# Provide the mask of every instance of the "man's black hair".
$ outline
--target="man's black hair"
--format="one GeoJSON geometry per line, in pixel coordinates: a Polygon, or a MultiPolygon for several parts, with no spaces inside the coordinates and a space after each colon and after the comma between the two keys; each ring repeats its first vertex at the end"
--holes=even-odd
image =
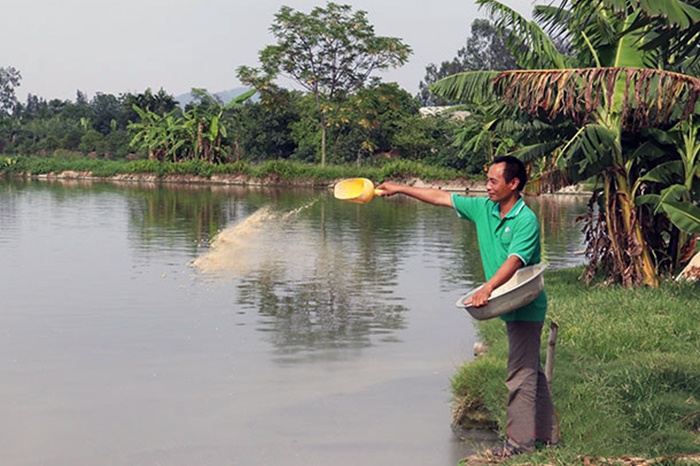
{"type": "Polygon", "coordinates": [[[492,164],[505,163],[504,176],[506,182],[510,182],[515,178],[519,178],[518,191],[522,191],[527,183],[527,173],[526,168],[522,161],[512,156],[499,156],[494,158],[492,164]]]}

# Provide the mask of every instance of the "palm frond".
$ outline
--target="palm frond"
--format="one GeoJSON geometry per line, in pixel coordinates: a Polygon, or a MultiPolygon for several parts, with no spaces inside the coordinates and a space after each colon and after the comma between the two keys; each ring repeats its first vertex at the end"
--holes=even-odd
{"type": "Polygon", "coordinates": [[[538,143],[522,147],[509,153],[509,155],[516,157],[525,163],[530,163],[544,156],[550,155],[560,144],[557,142],[545,142],[541,143],[538,143]]]}
{"type": "Polygon", "coordinates": [[[662,204],[664,210],[668,215],[673,224],[679,228],[682,231],[693,234],[700,234],[700,208],[693,204],[686,202],[680,202],[670,201],[662,204]]]}
{"type": "Polygon", "coordinates": [[[494,129],[504,134],[540,133],[552,130],[553,126],[540,120],[531,118],[527,120],[508,118],[499,118],[496,125],[495,124],[494,129]]]}
{"type": "Polygon", "coordinates": [[[640,183],[645,181],[669,185],[674,183],[683,182],[683,178],[684,168],[682,160],[674,160],[660,164],[659,164],[639,178],[640,183]]]}
{"type": "Polygon", "coordinates": [[[604,7],[609,8],[616,14],[632,14],[638,12],[634,22],[629,29],[637,31],[645,38],[639,43],[641,49],[648,51],[657,50],[667,63],[673,65],[673,69],[690,74],[690,70],[700,61],[700,1],[696,0],[594,0],[601,2],[604,7]]]}
{"type": "Polygon", "coordinates": [[[459,73],[442,79],[430,86],[430,91],[435,94],[449,101],[473,103],[481,105],[492,101],[496,98],[493,86],[493,80],[499,73],[495,71],[471,71],[469,72],[459,73]]]}
{"type": "Polygon", "coordinates": [[[476,0],[476,3],[485,8],[490,16],[495,19],[496,28],[512,32],[506,39],[506,46],[511,54],[516,58],[518,66],[522,68],[566,68],[570,58],[559,52],[549,36],[533,21],[529,21],[514,10],[495,0],[476,0]]]}
{"type": "Polygon", "coordinates": [[[495,89],[509,103],[532,115],[544,114],[552,119],[562,116],[584,124],[592,115],[602,110],[611,113],[620,109],[625,130],[666,124],[687,118],[693,112],[700,96],[700,79],[685,75],[659,70],[640,68],[582,68],[557,70],[513,70],[499,73],[494,82],[495,89]],[[621,82],[625,86],[621,102],[616,94],[617,87],[621,82]]]}
{"type": "Polygon", "coordinates": [[[564,8],[551,5],[538,5],[534,7],[533,14],[533,18],[539,23],[545,25],[545,30],[551,35],[555,37],[561,37],[569,34],[568,27],[573,18],[571,11],[564,8]]]}
{"type": "Polygon", "coordinates": [[[569,179],[575,182],[587,179],[607,169],[614,167],[612,156],[612,149],[615,143],[616,136],[615,132],[601,125],[589,124],[581,128],[567,143],[562,149],[562,153],[557,162],[558,168],[568,174],[569,179]]]}
{"type": "Polygon", "coordinates": [[[700,21],[700,10],[695,2],[684,0],[599,0],[603,5],[616,13],[640,11],[649,18],[663,18],[671,26],[685,29],[700,21]]]}

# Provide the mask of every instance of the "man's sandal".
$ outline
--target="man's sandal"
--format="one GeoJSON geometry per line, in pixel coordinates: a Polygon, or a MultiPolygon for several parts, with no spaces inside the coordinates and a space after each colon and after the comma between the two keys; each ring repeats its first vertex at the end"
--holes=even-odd
{"type": "Polygon", "coordinates": [[[485,456],[492,458],[496,458],[501,459],[509,458],[523,453],[521,449],[512,444],[508,440],[505,443],[496,447],[485,452],[485,456]]]}

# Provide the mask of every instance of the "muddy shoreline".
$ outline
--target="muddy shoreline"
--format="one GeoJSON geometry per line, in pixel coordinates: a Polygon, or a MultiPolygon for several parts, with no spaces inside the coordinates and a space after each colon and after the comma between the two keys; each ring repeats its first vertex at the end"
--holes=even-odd
{"type": "MultiPolygon", "coordinates": [[[[215,174],[209,177],[188,174],[159,176],[151,173],[143,173],[123,174],[107,177],[93,175],[92,172],[65,171],[60,173],[53,173],[37,175],[20,175],[19,178],[49,181],[80,181],[89,182],[93,181],[102,182],[145,184],[167,184],[206,185],[252,187],[299,187],[332,189],[336,182],[341,180],[333,180],[329,182],[321,182],[314,180],[304,179],[284,180],[276,176],[264,178],[254,178],[242,175],[215,174]]],[[[469,193],[481,193],[486,192],[485,180],[470,180],[465,178],[450,180],[426,181],[414,177],[396,181],[408,184],[412,186],[434,188],[452,192],[469,193]]],[[[580,186],[569,186],[552,194],[581,195],[587,195],[591,193],[580,186]]]]}

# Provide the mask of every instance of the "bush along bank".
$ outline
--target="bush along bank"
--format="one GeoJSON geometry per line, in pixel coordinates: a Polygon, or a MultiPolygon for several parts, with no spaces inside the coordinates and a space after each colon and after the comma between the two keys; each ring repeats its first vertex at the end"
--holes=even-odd
{"type": "MultiPolygon", "coordinates": [[[[659,289],[641,288],[631,290],[613,286],[590,287],[579,280],[582,268],[546,271],[546,288],[549,300],[548,320],[543,336],[543,362],[549,322],[556,322],[559,327],[552,383],[553,394],[562,440],[559,447],[541,449],[534,453],[510,459],[502,464],[700,464],[700,288],[695,284],[667,281],[659,289]],[[647,458],[645,463],[633,462],[632,458],[647,458]]],[[[493,423],[502,435],[505,425],[507,340],[503,323],[496,319],[477,323],[481,338],[489,347],[488,351],[462,367],[452,379],[452,388],[456,405],[454,421],[456,428],[493,423]]]]}
{"type": "Polygon", "coordinates": [[[350,165],[330,165],[324,166],[284,160],[262,162],[258,164],[242,161],[224,164],[212,163],[199,160],[176,162],[163,162],[155,160],[107,160],[78,157],[73,158],[20,156],[13,157],[2,156],[0,160],[0,176],[21,177],[55,177],[132,180],[189,182],[196,183],[249,184],[323,186],[342,178],[363,177],[379,182],[388,179],[400,180],[418,179],[443,185],[457,185],[461,188],[467,188],[469,183],[463,174],[455,170],[425,165],[417,162],[404,160],[384,161],[375,165],[362,166],[350,165]]]}

